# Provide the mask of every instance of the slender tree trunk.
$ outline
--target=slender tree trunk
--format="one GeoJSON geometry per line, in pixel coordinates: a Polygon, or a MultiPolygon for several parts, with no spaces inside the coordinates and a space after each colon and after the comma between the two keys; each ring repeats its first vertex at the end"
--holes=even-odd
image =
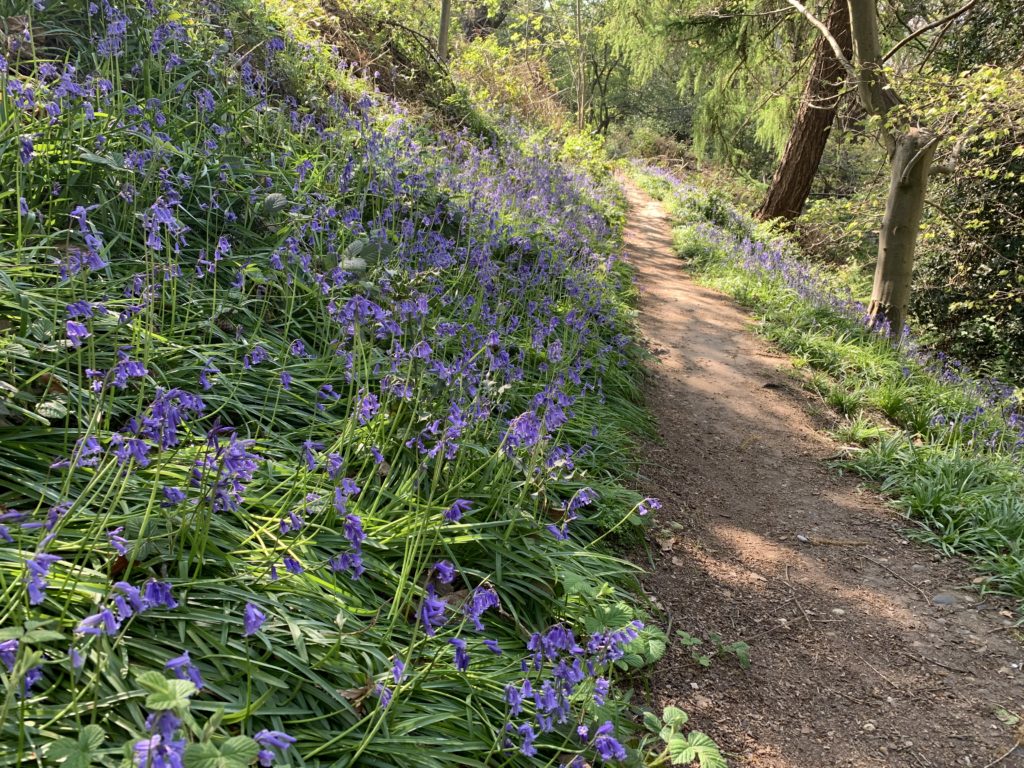
{"type": "MultiPolygon", "coordinates": [[[[831,45],[824,37],[819,37],[815,42],[812,54],[812,66],[791,132],[765,199],[755,214],[756,218],[763,220],[778,218],[794,219],[799,215],[804,205],[821,161],[836,114],[837,103],[846,72],[831,45]]],[[[830,33],[840,45],[847,59],[852,53],[849,12],[846,0],[834,0],[826,25],[830,33]]]]}
{"type": "Polygon", "coordinates": [[[449,48],[449,33],[451,22],[451,4],[452,0],[441,0],[441,15],[438,42],[438,58],[443,63],[447,63],[449,48]]]}
{"type": "MultiPolygon", "coordinates": [[[[911,289],[914,258],[930,173],[938,137],[907,119],[902,129],[895,133],[883,127],[882,135],[888,149],[891,165],[890,187],[879,237],[878,255],[869,311],[870,321],[877,327],[885,327],[896,342],[900,339],[906,319],[911,289]]],[[[883,68],[877,18],[877,0],[848,0],[860,101],[868,112],[886,119],[901,102],[898,96],[887,81],[883,68]]]]}
{"type": "Polygon", "coordinates": [[[869,312],[872,322],[878,324],[888,324],[889,333],[896,339],[900,338],[907,316],[916,243],[922,218],[929,174],[937,142],[928,132],[915,127],[897,138],[892,158],[891,182],[880,234],[878,256],[869,312]]]}
{"type": "Polygon", "coordinates": [[[577,65],[578,74],[577,93],[577,128],[582,131],[586,124],[587,90],[587,74],[586,51],[584,44],[583,35],[582,0],[576,0],[574,8],[575,14],[575,28],[579,53],[577,65]]]}

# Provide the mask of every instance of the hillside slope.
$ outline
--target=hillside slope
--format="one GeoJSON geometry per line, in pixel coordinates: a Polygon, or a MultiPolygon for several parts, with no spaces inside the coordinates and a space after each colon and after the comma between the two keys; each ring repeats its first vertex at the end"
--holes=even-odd
{"type": "Polygon", "coordinates": [[[0,584],[1,764],[242,766],[252,764],[470,766],[637,760],[627,731],[614,732],[624,705],[609,682],[665,647],[656,631],[643,630],[624,590],[632,568],[591,545],[598,536],[647,512],[648,502],[617,484],[629,461],[629,432],[645,420],[636,404],[628,281],[617,259],[619,203],[601,184],[558,163],[559,146],[511,132],[495,142],[435,129],[383,95],[314,33],[319,6],[299,3],[101,2],[26,4],[5,23],[0,167],[8,183],[0,204],[0,584]]]}

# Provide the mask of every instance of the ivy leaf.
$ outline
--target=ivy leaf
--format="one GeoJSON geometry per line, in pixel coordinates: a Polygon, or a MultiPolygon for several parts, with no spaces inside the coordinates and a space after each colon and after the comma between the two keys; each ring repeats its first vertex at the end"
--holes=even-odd
{"type": "Polygon", "coordinates": [[[98,756],[94,753],[104,742],[106,735],[101,726],[91,724],[84,727],[77,740],[66,737],[58,739],[50,744],[46,751],[46,756],[48,760],[59,762],[63,768],[89,768],[98,756]]]}

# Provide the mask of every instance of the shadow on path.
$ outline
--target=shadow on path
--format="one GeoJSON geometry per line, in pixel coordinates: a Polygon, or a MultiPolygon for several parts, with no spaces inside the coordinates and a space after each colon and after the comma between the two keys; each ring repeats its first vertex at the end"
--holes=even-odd
{"type": "Polygon", "coordinates": [[[1008,755],[1017,734],[995,714],[1002,709],[1024,715],[1021,676],[1022,651],[1009,630],[1005,605],[958,588],[972,579],[964,564],[940,560],[932,549],[907,542],[902,533],[908,526],[875,496],[822,461],[837,452],[837,445],[819,432],[807,410],[815,405],[786,374],[786,358],[749,332],[750,318],[728,298],[690,282],[672,251],[671,226],[661,205],[628,186],[632,211],[626,234],[628,260],[635,266],[641,294],[640,326],[657,361],[650,365],[647,398],[659,426],[660,440],[644,448],[643,492],[660,498],[665,505],[651,533],[646,589],[668,613],[671,629],[749,642],[753,667],[744,672],[733,659],[715,659],[710,670],[700,669],[676,638],[651,679],[655,707],[676,703],[690,713],[692,726],[706,731],[729,753],[731,765],[762,768],[917,767],[986,766],[1004,754],[998,766],[1024,768],[1024,747],[1008,755]]]}

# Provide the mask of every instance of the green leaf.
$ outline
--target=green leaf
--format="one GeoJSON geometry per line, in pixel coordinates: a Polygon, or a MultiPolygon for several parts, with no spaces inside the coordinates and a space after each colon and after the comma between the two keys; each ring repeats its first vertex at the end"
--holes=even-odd
{"type": "Polygon", "coordinates": [[[187,708],[190,696],[196,692],[196,687],[190,680],[167,679],[157,671],[149,671],[137,676],[136,683],[150,694],[146,697],[146,707],[152,710],[175,710],[187,708]]]}
{"type": "Polygon", "coordinates": [[[184,765],[188,768],[220,768],[220,752],[212,743],[204,742],[205,743],[190,744],[186,749],[184,755],[184,765]]]}
{"type": "Polygon", "coordinates": [[[646,728],[653,733],[659,733],[662,724],[657,715],[650,711],[645,711],[643,715],[643,723],[646,728]]]}
{"type": "Polygon", "coordinates": [[[58,739],[50,744],[46,751],[47,760],[57,762],[64,768],[88,768],[99,757],[93,753],[105,742],[106,735],[101,726],[91,724],[84,727],[78,737],[77,741],[66,737],[58,739]]]}
{"type": "Polygon", "coordinates": [[[104,730],[101,726],[94,724],[85,725],[79,736],[78,741],[81,746],[90,750],[98,749],[102,745],[106,738],[106,734],[104,730]]]}
{"type": "Polygon", "coordinates": [[[229,739],[223,743],[219,749],[210,742],[193,744],[186,748],[184,758],[186,768],[245,768],[253,763],[257,759],[259,748],[257,744],[252,738],[245,736],[236,736],[229,739]]]}
{"type": "Polygon", "coordinates": [[[679,708],[674,706],[666,706],[663,712],[663,719],[666,724],[677,727],[685,725],[688,720],[688,716],[686,712],[679,708]]]}
{"type": "Polygon", "coordinates": [[[701,768],[727,768],[727,764],[716,744],[705,734],[696,730],[687,737],[676,736],[668,741],[668,752],[673,765],[689,764],[697,760],[701,768]]]}
{"type": "Polygon", "coordinates": [[[256,760],[259,750],[257,743],[249,736],[236,736],[230,738],[221,745],[220,752],[223,768],[243,768],[256,760]]]}

